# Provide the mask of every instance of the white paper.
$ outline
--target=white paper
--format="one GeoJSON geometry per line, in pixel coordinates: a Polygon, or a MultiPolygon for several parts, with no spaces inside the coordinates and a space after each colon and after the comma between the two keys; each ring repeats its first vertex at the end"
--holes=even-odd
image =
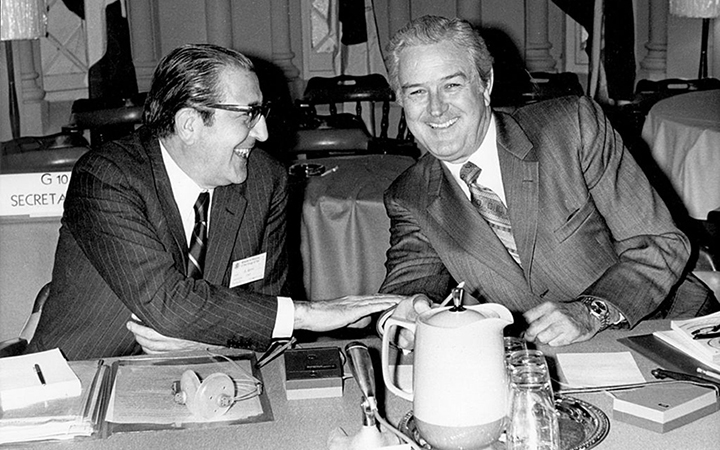
{"type": "Polygon", "coordinates": [[[560,353],[556,356],[567,385],[563,388],[599,387],[623,384],[641,383],[646,381],[630,352],[617,352],[615,353],[560,353]]]}

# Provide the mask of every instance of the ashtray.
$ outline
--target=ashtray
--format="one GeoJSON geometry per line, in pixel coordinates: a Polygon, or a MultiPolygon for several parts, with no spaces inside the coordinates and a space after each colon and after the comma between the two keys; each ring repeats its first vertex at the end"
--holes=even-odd
{"type": "MultiPolygon", "coordinates": [[[[560,450],[585,450],[593,448],[603,441],[609,432],[610,424],[609,419],[603,411],[594,405],[570,396],[556,395],[555,400],[555,407],[559,415],[560,445],[560,450]]],[[[403,417],[398,425],[399,430],[423,448],[428,450],[432,450],[431,446],[420,436],[415,424],[413,415],[411,410],[403,417]]],[[[505,441],[504,434],[499,440],[505,441]]]]}
{"type": "Polygon", "coordinates": [[[295,163],[289,167],[288,171],[290,175],[295,176],[307,178],[314,176],[322,175],[325,171],[325,166],[321,164],[313,163],[295,163]]]}

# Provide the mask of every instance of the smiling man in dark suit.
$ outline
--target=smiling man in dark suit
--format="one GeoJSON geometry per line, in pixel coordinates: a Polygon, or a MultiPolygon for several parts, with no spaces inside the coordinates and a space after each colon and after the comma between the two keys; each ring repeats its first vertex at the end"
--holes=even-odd
{"type": "Polygon", "coordinates": [[[283,167],[254,144],[268,138],[265,116],[269,114],[251,61],[238,52],[212,45],[185,45],[164,56],[156,69],[145,107],[144,126],[130,136],[87,153],[74,168],[67,195],[53,273],[51,292],[29,351],[59,347],[69,360],[133,354],[142,351],[155,352],[200,348],[208,344],[263,350],[273,338],[290,336],[294,329],[322,331],[369,322],[366,316],[394,305],[401,298],[395,295],[355,297],[308,303],[284,297],[287,276],[286,231],[287,177],[283,167]]]}
{"type": "Polygon", "coordinates": [[[490,97],[493,81],[492,59],[483,41],[466,21],[426,16],[412,21],[391,39],[388,61],[391,84],[405,113],[410,131],[428,153],[398,178],[386,192],[385,203],[391,222],[391,247],[387,254],[387,275],[380,292],[402,294],[424,293],[436,301],[443,298],[456,282],[464,281],[466,290],[480,300],[501,303],[525,317],[525,338],[557,346],[588,339],[609,326],[633,326],[646,317],[685,317],[711,312],[719,307],[710,290],[686,270],[691,248],[687,237],[676,228],[666,208],[594,101],[588,98],[567,97],[531,105],[506,113],[491,110],[490,97]]]}

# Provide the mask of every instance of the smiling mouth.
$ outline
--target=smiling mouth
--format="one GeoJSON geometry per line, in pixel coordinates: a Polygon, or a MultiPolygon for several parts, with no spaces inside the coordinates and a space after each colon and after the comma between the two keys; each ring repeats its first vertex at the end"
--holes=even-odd
{"type": "Polygon", "coordinates": [[[236,148],[233,150],[235,154],[236,155],[243,158],[247,158],[249,156],[251,149],[249,148],[236,148]]]}
{"type": "Polygon", "coordinates": [[[441,123],[428,122],[427,125],[431,128],[437,130],[441,130],[446,129],[450,127],[455,124],[458,120],[458,118],[454,118],[441,123]]]}

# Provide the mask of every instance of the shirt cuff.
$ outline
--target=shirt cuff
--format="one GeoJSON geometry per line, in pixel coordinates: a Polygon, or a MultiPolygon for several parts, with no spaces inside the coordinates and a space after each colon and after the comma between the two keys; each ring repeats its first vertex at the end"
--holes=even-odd
{"type": "Polygon", "coordinates": [[[282,297],[278,296],[278,306],[275,324],[272,335],[272,339],[287,338],[291,337],[294,330],[294,304],[291,298],[287,297],[282,297]]]}

